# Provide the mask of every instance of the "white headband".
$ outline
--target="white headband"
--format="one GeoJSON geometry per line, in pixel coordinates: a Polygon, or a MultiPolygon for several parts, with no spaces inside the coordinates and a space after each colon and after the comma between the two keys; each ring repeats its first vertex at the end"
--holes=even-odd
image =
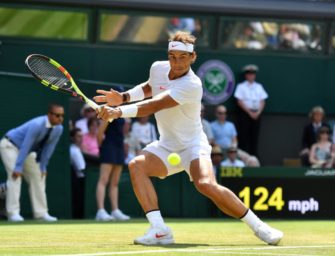
{"type": "Polygon", "coordinates": [[[181,51],[185,51],[191,53],[194,51],[194,45],[189,43],[185,43],[178,41],[170,41],[168,47],[168,51],[174,50],[181,51]]]}

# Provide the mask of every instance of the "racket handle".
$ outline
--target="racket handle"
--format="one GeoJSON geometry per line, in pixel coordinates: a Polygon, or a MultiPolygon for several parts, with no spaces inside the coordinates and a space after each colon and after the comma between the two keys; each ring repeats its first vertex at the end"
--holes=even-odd
{"type": "MultiPolygon", "coordinates": [[[[94,109],[99,111],[100,113],[100,110],[101,106],[100,106],[94,102],[92,101],[88,102],[87,101],[88,105],[89,105],[94,109]]],[[[111,118],[107,121],[110,123],[115,119],[111,118]]]]}
{"type": "Polygon", "coordinates": [[[95,110],[99,110],[100,108],[100,106],[93,101],[91,100],[87,100],[86,102],[89,106],[95,110]]]}

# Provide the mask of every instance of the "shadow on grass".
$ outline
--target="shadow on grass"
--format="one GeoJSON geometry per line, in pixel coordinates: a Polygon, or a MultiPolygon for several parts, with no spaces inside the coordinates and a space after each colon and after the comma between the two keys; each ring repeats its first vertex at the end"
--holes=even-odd
{"type": "MultiPolygon", "coordinates": [[[[224,248],[228,247],[230,248],[234,247],[238,248],[243,247],[247,247],[251,245],[249,244],[221,244],[212,245],[214,244],[194,243],[174,243],[176,244],[164,245],[145,245],[137,244],[134,246],[138,246],[144,248],[152,248],[156,247],[168,249],[179,249],[192,248],[203,247],[207,247],[214,248],[212,247],[219,248],[224,248]]],[[[257,244],[257,245],[266,247],[268,245],[262,244],[257,244]]],[[[128,244],[131,245],[135,245],[133,244],[128,244]]]]}
{"type": "MultiPolygon", "coordinates": [[[[176,244],[164,245],[143,245],[137,244],[134,246],[137,246],[145,248],[151,248],[156,247],[170,249],[177,249],[190,248],[194,247],[193,248],[204,246],[213,246],[209,244],[204,244],[196,243],[198,244],[188,243],[174,243],[176,244]]],[[[130,245],[134,245],[135,244],[128,244],[130,245]]]]}

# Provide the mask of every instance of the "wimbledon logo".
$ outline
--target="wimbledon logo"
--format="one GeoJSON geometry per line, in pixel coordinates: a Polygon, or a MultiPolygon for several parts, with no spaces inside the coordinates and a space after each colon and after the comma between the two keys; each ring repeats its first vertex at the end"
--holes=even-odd
{"type": "Polygon", "coordinates": [[[232,71],[228,65],[223,62],[219,60],[209,60],[202,64],[198,69],[197,74],[200,78],[202,82],[204,91],[203,97],[206,102],[212,104],[217,104],[225,102],[232,94],[234,90],[235,84],[234,76],[232,71]]]}

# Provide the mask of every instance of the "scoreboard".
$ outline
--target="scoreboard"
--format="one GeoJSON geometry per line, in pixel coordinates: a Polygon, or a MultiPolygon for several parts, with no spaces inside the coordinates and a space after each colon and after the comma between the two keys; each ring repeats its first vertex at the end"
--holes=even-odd
{"type": "Polygon", "coordinates": [[[274,218],[304,218],[309,219],[316,218],[335,219],[335,169],[322,169],[290,168],[275,167],[267,168],[249,168],[221,167],[219,174],[218,173],[220,183],[230,189],[243,201],[246,206],[254,211],[259,217],[274,218]]]}

